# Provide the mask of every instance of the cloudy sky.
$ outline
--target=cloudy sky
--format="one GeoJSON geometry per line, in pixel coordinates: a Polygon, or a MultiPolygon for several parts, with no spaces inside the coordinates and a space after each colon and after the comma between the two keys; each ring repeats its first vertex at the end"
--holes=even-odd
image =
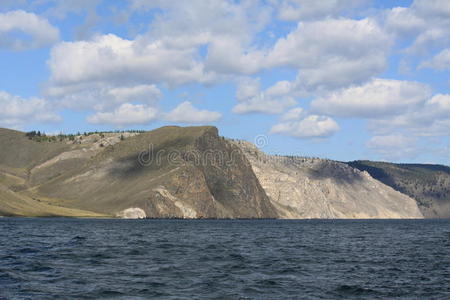
{"type": "Polygon", "coordinates": [[[124,129],[151,129],[170,124],[185,125],[211,124],[217,126],[223,136],[259,142],[265,152],[324,157],[341,160],[366,159],[450,164],[450,0],[385,1],[363,0],[245,0],[241,1],[211,0],[172,1],[168,0],[0,0],[0,127],[44,131],[49,133],[124,129]]]}

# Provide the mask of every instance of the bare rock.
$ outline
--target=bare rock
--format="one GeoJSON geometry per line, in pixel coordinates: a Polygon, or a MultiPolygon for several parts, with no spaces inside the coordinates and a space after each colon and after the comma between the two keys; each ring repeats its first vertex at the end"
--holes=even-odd
{"type": "Polygon", "coordinates": [[[238,141],[234,143],[242,149],[252,165],[254,171],[264,189],[271,200],[272,204],[276,207],[281,218],[293,219],[304,218],[423,218],[415,200],[374,179],[366,172],[362,172],[343,163],[324,159],[300,157],[270,156],[260,151],[250,142],[238,141]]]}
{"type": "Polygon", "coordinates": [[[129,208],[117,213],[117,217],[127,219],[143,219],[147,217],[145,212],[144,210],[140,208],[135,207],[133,208],[129,208]]]}

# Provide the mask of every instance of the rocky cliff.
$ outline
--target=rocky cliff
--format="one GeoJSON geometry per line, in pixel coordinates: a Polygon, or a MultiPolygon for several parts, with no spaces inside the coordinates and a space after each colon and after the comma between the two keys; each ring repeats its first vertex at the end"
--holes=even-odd
{"type": "Polygon", "coordinates": [[[39,142],[27,139],[23,133],[6,130],[0,131],[0,142],[2,146],[0,156],[0,188],[0,215],[61,215],[139,217],[194,218],[274,218],[278,215],[258,181],[246,157],[238,147],[219,136],[216,127],[164,127],[153,131],[137,134],[99,134],[86,136],[76,136],[71,140],[39,142]],[[26,204],[13,207],[7,203],[15,202],[12,193],[26,204]]]}
{"type": "Polygon", "coordinates": [[[288,157],[267,155],[257,149],[253,144],[243,141],[236,141],[235,144],[242,149],[252,165],[253,169],[261,184],[270,198],[272,203],[277,209],[280,217],[292,219],[303,218],[423,218],[415,200],[374,179],[367,173],[351,167],[346,164],[330,160],[295,157],[288,157]]]}
{"type": "Polygon", "coordinates": [[[450,218],[450,168],[442,165],[420,164],[398,164],[383,162],[359,161],[349,162],[349,165],[363,171],[367,171],[373,177],[396,190],[416,199],[420,209],[424,216],[428,218],[450,218]]]}

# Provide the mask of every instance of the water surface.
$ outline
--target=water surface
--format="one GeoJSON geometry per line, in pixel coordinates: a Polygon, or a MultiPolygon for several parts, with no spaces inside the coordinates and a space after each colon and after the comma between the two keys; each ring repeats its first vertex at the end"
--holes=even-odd
{"type": "Polygon", "coordinates": [[[147,299],[151,297],[165,299],[221,298],[226,299],[360,298],[450,299],[450,220],[305,220],[299,221],[275,220],[107,220],[2,218],[0,222],[0,299],[48,299],[52,298],[81,299],[111,298],[118,299],[147,299]]]}

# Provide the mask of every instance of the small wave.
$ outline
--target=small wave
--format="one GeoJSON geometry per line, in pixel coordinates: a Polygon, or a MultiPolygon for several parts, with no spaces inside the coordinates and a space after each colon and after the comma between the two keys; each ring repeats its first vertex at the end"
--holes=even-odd
{"type": "Polygon", "coordinates": [[[373,295],[378,293],[374,290],[367,288],[362,287],[357,285],[341,285],[336,288],[336,291],[342,294],[347,295],[354,295],[358,296],[359,295],[373,295]]]}

